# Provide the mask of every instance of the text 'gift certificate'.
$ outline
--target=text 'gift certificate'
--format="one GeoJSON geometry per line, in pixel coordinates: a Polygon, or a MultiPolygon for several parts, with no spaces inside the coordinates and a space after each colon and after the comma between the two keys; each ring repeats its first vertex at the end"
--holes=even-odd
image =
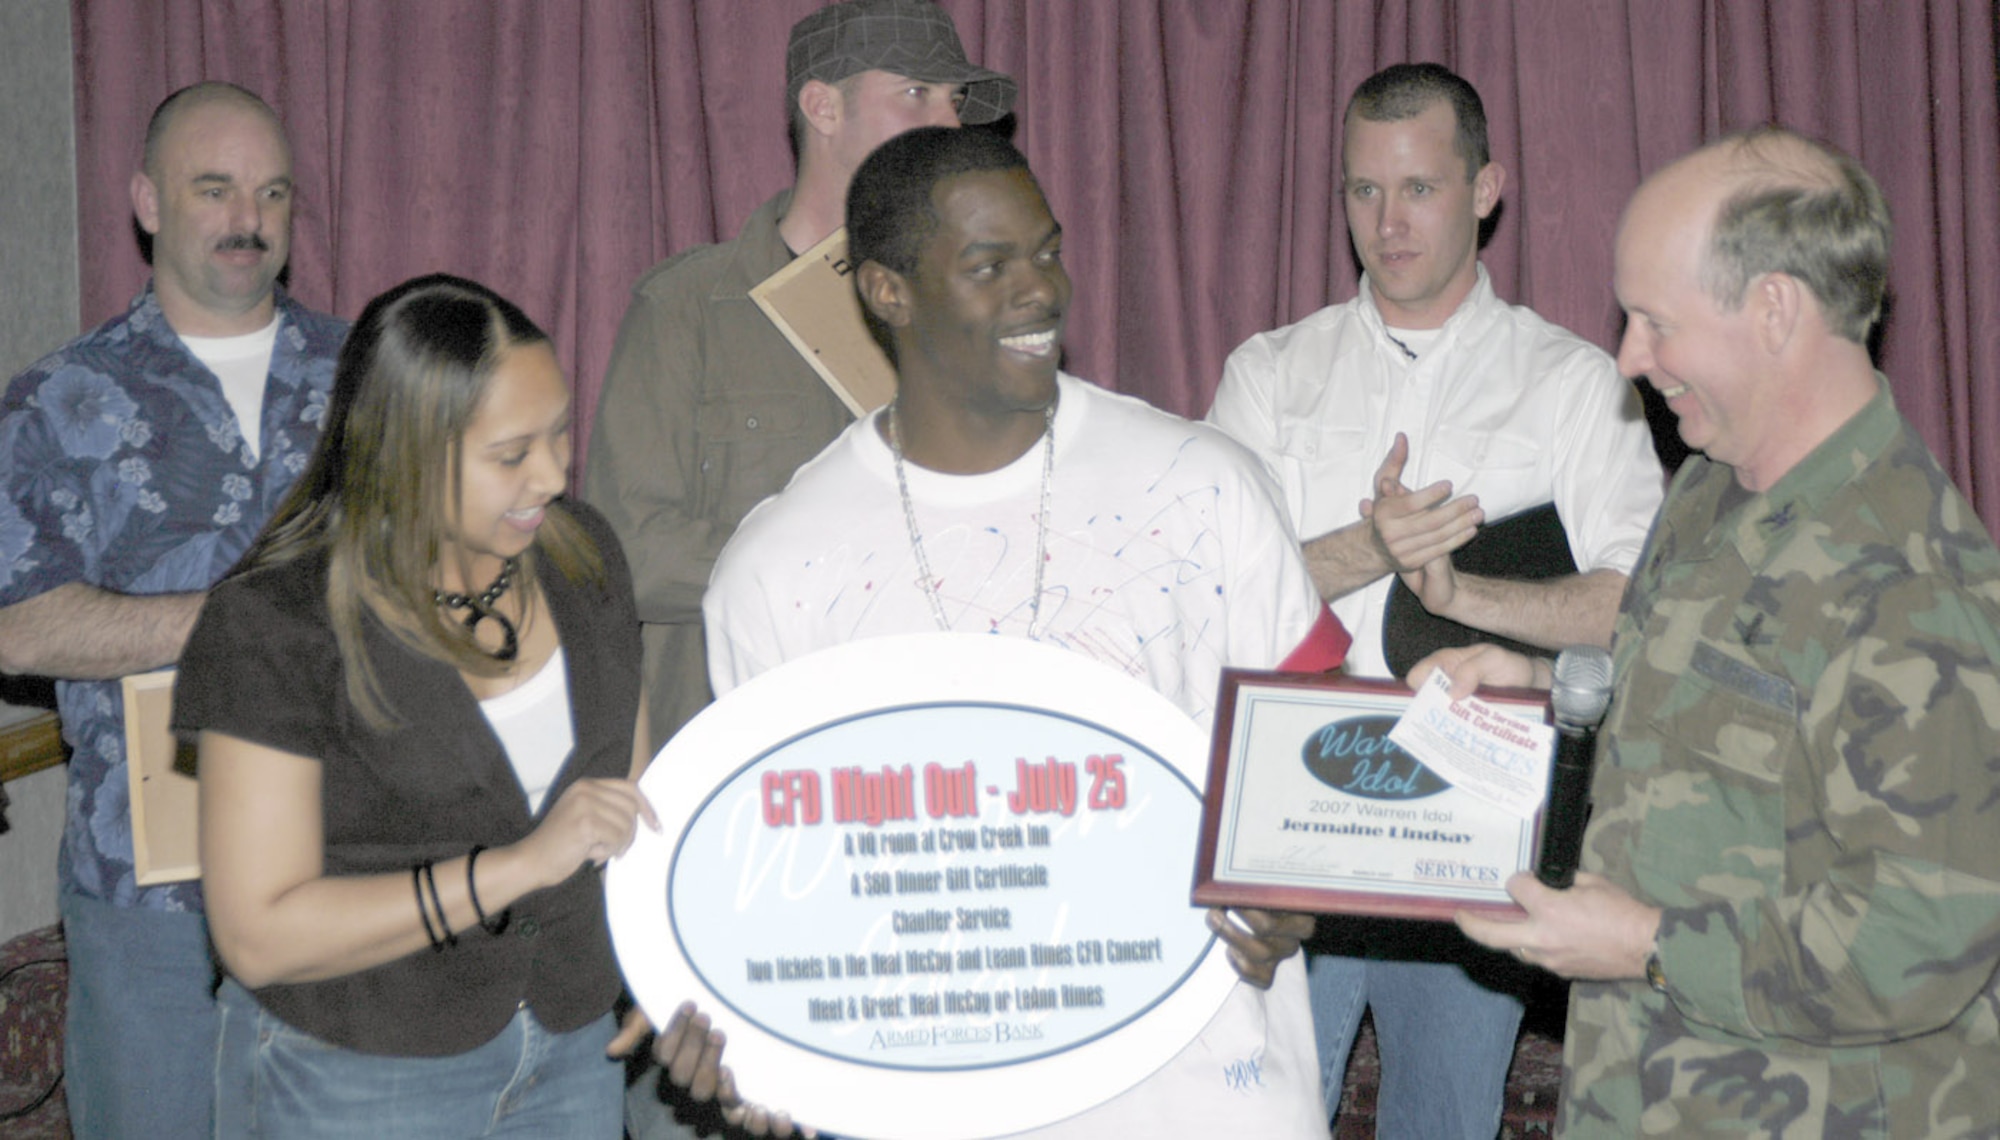
{"type": "Polygon", "coordinates": [[[1419,689],[1390,735],[1391,741],[1452,785],[1515,817],[1529,818],[1541,811],[1548,794],[1550,758],[1556,741],[1552,725],[1524,721],[1474,695],[1453,702],[1450,681],[1442,670],[1434,670],[1419,689]]]}

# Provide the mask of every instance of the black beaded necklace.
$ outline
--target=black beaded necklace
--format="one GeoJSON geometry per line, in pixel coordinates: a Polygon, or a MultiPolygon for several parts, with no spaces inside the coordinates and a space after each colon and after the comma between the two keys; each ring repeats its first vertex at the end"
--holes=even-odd
{"type": "Polygon", "coordinates": [[[468,610],[462,624],[476,642],[476,628],[483,620],[490,619],[499,623],[503,631],[503,645],[489,654],[498,661],[513,661],[518,653],[518,637],[515,625],[492,607],[510,589],[519,561],[512,557],[505,559],[495,580],[478,596],[434,590],[435,603],[451,611],[468,610]]]}

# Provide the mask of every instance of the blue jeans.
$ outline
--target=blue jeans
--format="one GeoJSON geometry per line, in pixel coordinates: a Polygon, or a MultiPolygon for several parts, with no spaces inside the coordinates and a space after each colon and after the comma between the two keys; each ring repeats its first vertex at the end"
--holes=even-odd
{"type": "Polygon", "coordinates": [[[1506,1079],[1523,1010],[1518,973],[1503,968],[1486,978],[1479,964],[1442,960],[1406,960],[1314,954],[1309,957],[1308,982],[1329,1120],[1338,1108],[1349,1053],[1365,1007],[1373,1009],[1381,1072],[1376,1118],[1377,1140],[1493,1140],[1499,1129],[1506,1079]],[[1468,963],[1482,979],[1468,976],[1468,963]]]}
{"type": "Polygon", "coordinates": [[[210,956],[206,922],[201,914],[122,907],[66,891],[59,898],[69,970],[64,1050],[66,1099],[73,1132],[81,1140],[206,1140],[210,1135],[214,1065],[216,969],[210,956]]]}
{"type": "Polygon", "coordinates": [[[604,1055],[615,1028],[610,1013],[569,1033],[550,1033],[523,1007],[493,1040],[464,1053],[445,1057],[401,1057],[364,1054],[332,1045],[289,1025],[263,1009],[248,991],[226,979],[219,994],[220,1030],[216,1045],[215,1109],[218,1139],[270,1137],[280,1140],[454,1140],[478,1136],[618,1140],[622,1132],[623,1064],[604,1055]]]}

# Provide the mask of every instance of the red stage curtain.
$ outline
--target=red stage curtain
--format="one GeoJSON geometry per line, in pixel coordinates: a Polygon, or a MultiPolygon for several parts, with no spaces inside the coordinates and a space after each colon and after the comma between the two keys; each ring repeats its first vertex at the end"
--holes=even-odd
{"type": "MultiPolygon", "coordinates": [[[[1610,287],[1611,239],[1624,201],[1644,174],[1720,132],[1774,120],[1830,140],[1855,154],[1883,183],[1897,223],[1892,306],[1877,353],[1902,405],[1994,528],[2000,529],[2000,462],[1989,445],[2000,419],[2000,89],[1996,8],[1986,0],[1606,0],[946,0],[972,56],[1021,80],[1017,135],[1066,227],[1066,254],[1078,286],[1067,342],[1070,369],[1183,414],[1204,413],[1228,350],[1245,337],[1352,294],[1356,275],[1337,195],[1339,110],[1355,84],[1389,61],[1439,59],[1474,81],[1487,103],[1496,158],[1511,174],[1486,258],[1501,293],[1611,348],[1621,325],[1610,287]]],[[[125,190],[149,109],[172,88],[203,78],[228,78],[265,94],[290,124],[300,189],[291,282],[304,301],[352,316],[373,293],[417,272],[445,269],[481,279],[517,300],[553,333],[588,414],[631,282],[668,252],[732,233],[758,202],[787,183],[782,54],[787,27],[819,0],[74,0],[83,315],[92,324],[120,308],[143,279],[125,190]]]]}

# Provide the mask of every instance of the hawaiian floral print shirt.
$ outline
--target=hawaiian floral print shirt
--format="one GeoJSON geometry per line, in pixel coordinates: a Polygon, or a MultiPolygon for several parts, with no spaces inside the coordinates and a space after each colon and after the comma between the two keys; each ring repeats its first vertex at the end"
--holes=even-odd
{"type": "MultiPolygon", "coordinates": [[[[216,376],[190,353],[168,324],[149,285],[127,311],[28,368],[10,383],[0,404],[0,606],[8,606],[73,581],[134,595],[198,591],[213,585],[243,553],[308,460],[317,440],[347,322],[308,310],[278,292],[279,329],[262,406],[261,455],[249,449],[216,376]]],[[[135,883],[121,693],[118,681],[58,681],[57,696],[64,735],[71,748],[66,825],[59,870],[61,888],[121,905],[186,910],[201,906],[197,882],[141,887],[135,883]]]]}

